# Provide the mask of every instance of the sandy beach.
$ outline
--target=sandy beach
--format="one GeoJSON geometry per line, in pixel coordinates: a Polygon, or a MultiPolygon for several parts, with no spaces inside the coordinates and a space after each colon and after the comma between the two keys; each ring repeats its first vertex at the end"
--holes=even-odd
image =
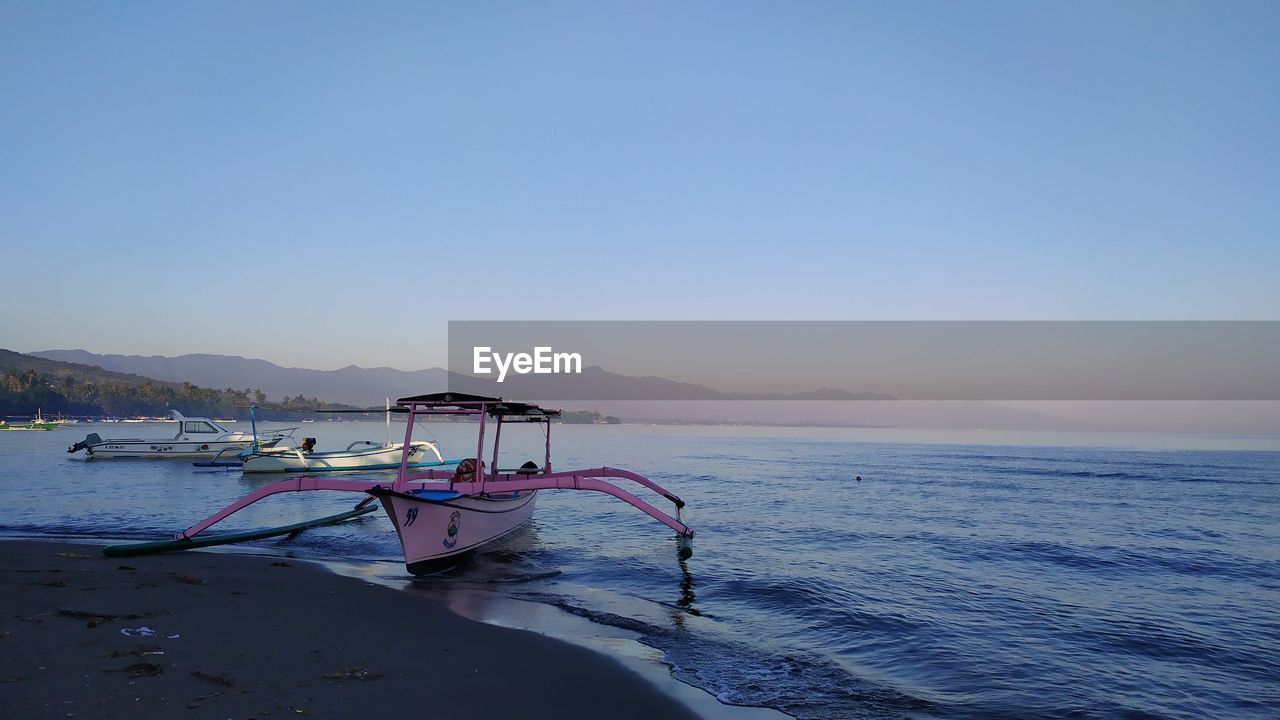
{"type": "Polygon", "coordinates": [[[366,713],[438,718],[522,717],[692,718],[696,715],[612,659],[538,634],[477,623],[457,616],[431,600],[338,575],[298,560],[201,552],[120,559],[107,558],[93,545],[3,540],[0,549],[0,716],[28,718],[123,718],[156,717],[223,718],[351,717],[366,713]]]}

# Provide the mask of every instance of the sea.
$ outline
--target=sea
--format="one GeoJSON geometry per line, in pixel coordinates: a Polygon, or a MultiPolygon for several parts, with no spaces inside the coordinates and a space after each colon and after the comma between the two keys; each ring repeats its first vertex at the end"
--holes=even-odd
{"type": "MultiPolygon", "coordinates": [[[[673,532],[614,498],[591,492],[545,491],[527,528],[437,575],[415,580],[404,569],[396,535],[384,514],[223,550],[284,555],[327,563],[339,572],[438,597],[465,615],[564,636],[591,635],[603,646],[642,648],[668,679],[700,690],[725,718],[767,707],[798,718],[1280,718],[1280,437],[700,426],[558,425],[553,428],[554,469],[608,465],[643,473],[687,500],[686,519],[697,532],[691,559],[680,561],[673,532]]],[[[63,451],[86,434],[166,437],[173,425],[81,425],[49,432],[0,432],[0,535],[23,538],[62,538],[97,543],[163,539],[273,478],[245,477],[238,471],[201,471],[182,461],[84,461],[63,451]]],[[[343,493],[299,493],[261,502],[224,523],[227,530],[269,527],[340,512],[355,499],[343,493]]],[[[297,434],[318,437],[321,450],[386,437],[382,422],[320,422],[302,425],[297,434]]],[[[474,453],[474,425],[423,422],[414,438],[436,440],[446,458],[474,453]]],[[[542,459],[543,437],[531,427],[509,427],[503,437],[504,459],[542,459]]]]}

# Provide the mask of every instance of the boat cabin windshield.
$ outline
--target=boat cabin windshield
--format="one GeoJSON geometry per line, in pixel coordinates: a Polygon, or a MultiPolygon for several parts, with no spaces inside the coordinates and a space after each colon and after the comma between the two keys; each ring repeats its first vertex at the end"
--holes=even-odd
{"type": "Polygon", "coordinates": [[[198,421],[188,420],[183,422],[183,433],[187,434],[198,433],[217,433],[220,431],[210,423],[205,421],[198,421]]]}

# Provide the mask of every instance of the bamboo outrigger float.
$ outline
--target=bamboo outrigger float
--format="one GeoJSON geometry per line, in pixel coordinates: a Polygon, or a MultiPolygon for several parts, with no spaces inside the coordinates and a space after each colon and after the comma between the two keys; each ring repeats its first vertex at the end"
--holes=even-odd
{"type": "MultiPolygon", "coordinates": [[[[301,476],[264,485],[185,530],[173,541],[106,548],[107,554],[184,550],[203,539],[196,536],[247,506],[279,493],[326,490],[362,493],[368,495],[355,508],[360,510],[377,498],[391,520],[401,540],[406,565],[411,573],[424,573],[450,563],[459,556],[506,535],[524,525],[532,516],[538,491],[552,488],[604,492],[633,506],[677,532],[680,557],[691,556],[694,531],[682,521],[683,500],[638,473],[606,467],[553,472],[550,449],[550,423],[560,412],[498,398],[447,392],[398,399],[396,410],[407,414],[404,448],[411,447],[415,418],[426,416],[472,416],[478,419],[476,455],[460,462],[455,470],[413,470],[408,451],[403,452],[396,481],[301,476]],[[530,461],[517,468],[501,468],[498,461],[502,427],[513,422],[541,424],[546,436],[543,464],[530,461]],[[657,493],[675,505],[674,518],[609,480],[625,480],[657,493]],[[491,464],[484,464],[486,426],[494,423],[491,464]]],[[[252,532],[225,536],[232,543],[252,532]]],[[[335,521],[333,516],[314,522],[335,521]]]]}

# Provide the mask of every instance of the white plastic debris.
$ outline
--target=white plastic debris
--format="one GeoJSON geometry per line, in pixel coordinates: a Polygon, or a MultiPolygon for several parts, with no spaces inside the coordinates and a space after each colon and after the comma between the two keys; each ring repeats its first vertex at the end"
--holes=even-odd
{"type": "Polygon", "coordinates": [[[170,639],[176,639],[180,637],[180,634],[168,635],[164,635],[146,626],[135,628],[121,628],[120,633],[128,637],[154,637],[170,639]]]}

